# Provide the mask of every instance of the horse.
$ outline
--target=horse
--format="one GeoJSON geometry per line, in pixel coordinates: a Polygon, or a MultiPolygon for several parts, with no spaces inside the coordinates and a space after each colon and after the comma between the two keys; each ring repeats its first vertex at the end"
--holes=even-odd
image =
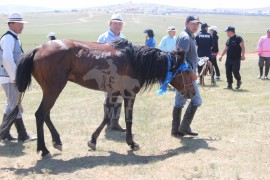
{"type": "MultiPolygon", "coordinates": [[[[126,141],[132,150],[139,150],[139,145],[133,140],[132,133],[132,121],[133,107],[137,93],[147,91],[156,83],[170,84],[174,87],[186,98],[190,98],[196,93],[192,84],[192,80],[191,72],[180,70],[184,63],[185,54],[182,50],[178,50],[171,52],[164,52],[156,48],[151,48],[135,45],[125,39],[121,39],[106,43],[87,42],[75,40],[67,39],[65,40],[56,40],[45,43],[24,54],[17,67],[16,78],[16,82],[19,92],[18,104],[22,102],[23,95],[31,83],[31,77],[33,76],[42,89],[43,95],[40,105],[35,113],[37,129],[37,153],[41,152],[42,158],[48,158],[52,157],[45,145],[43,126],[45,122],[52,136],[53,147],[62,151],[62,144],[59,134],[53,124],[50,117],[50,112],[62,90],[69,81],[90,89],[107,92],[107,96],[106,103],[111,102],[115,102],[118,96],[122,96],[124,100],[126,131],[126,141]],[[172,75],[169,79],[168,73],[172,75]]],[[[100,133],[109,120],[108,110],[104,110],[104,117],[102,122],[92,135],[88,145],[91,149],[96,150],[97,139],[100,133]]],[[[9,124],[15,121],[17,106],[7,118],[9,124]]],[[[1,131],[4,132],[5,128],[4,126],[1,131]]]]}

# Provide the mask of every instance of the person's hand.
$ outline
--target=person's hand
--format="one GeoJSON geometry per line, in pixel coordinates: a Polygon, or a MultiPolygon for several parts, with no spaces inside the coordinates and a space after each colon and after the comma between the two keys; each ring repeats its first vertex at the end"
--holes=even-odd
{"type": "Polygon", "coordinates": [[[192,81],[196,81],[197,80],[197,76],[196,73],[191,73],[191,76],[190,74],[192,81]]]}
{"type": "Polygon", "coordinates": [[[245,60],[245,56],[243,56],[245,55],[241,56],[241,60],[244,61],[245,60]]]}
{"type": "Polygon", "coordinates": [[[222,61],[222,56],[220,56],[219,61],[222,61]]]}

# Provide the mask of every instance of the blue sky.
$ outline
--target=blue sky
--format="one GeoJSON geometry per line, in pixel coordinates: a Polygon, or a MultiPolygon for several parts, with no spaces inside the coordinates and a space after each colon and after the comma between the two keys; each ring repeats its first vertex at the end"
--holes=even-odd
{"type": "MultiPolygon", "coordinates": [[[[249,8],[268,7],[270,6],[269,0],[133,0],[132,2],[137,3],[150,3],[161,4],[185,7],[204,8],[204,9],[213,8],[241,8],[245,9],[249,8]]],[[[63,8],[81,8],[98,6],[105,5],[109,5],[130,2],[132,0],[47,0],[43,1],[37,0],[0,0],[0,5],[14,4],[30,6],[48,7],[60,9],[63,8]]]]}

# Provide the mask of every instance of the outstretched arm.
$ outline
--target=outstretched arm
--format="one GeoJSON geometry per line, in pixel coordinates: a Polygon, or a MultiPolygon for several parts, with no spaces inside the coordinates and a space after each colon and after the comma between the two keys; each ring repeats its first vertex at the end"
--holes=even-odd
{"type": "Polygon", "coordinates": [[[243,40],[240,44],[242,50],[241,51],[241,60],[244,61],[245,59],[245,47],[244,42],[243,40]]]}
{"type": "Polygon", "coordinates": [[[221,61],[223,56],[226,54],[228,48],[226,47],[228,46],[226,46],[223,51],[219,59],[219,61],[221,61]]]}

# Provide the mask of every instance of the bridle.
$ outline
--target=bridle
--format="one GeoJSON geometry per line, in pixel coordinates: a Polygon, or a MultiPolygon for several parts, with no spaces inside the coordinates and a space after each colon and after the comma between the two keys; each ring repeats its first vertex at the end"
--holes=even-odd
{"type": "Polygon", "coordinates": [[[173,77],[176,77],[181,76],[184,86],[184,88],[181,92],[180,90],[180,93],[183,98],[187,93],[187,89],[186,91],[187,88],[185,87],[193,86],[193,85],[192,81],[190,84],[186,84],[186,83],[185,79],[183,75],[183,71],[179,71],[181,72],[173,77]]]}
{"type": "Polygon", "coordinates": [[[166,75],[166,79],[162,83],[161,87],[157,92],[157,94],[161,94],[159,95],[166,93],[167,89],[167,85],[172,81],[172,79],[178,76],[181,76],[184,84],[184,89],[179,93],[183,96],[187,94],[186,86],[187,87],[193,85],[192,83],[188,84],[185,83],[185,80],[183,76],[182,72],[187,70],[188,69],[188,65],[186,61],[186,59],[183,64],[178,67],[173,73],[173,70],[174,66],[172,66],[172,62],[171,55],[172,54],[168,53],[168,70],[166,75]],[[181,73],[178,73],[179,72],[181,73]]]}

